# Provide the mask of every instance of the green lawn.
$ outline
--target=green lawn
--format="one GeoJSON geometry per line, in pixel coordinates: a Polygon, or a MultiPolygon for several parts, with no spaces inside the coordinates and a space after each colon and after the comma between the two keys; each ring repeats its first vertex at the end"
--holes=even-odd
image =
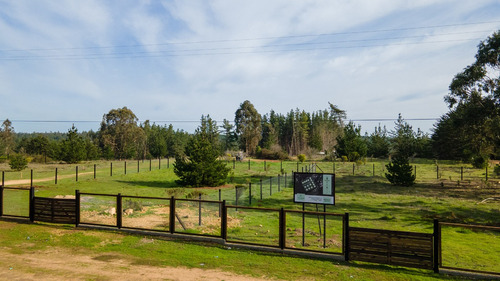
{"type": "MultiPolygon", "coordinates": [[[[384,161],[375,161],[360,165],[349,163],[318,162],[316,171],[336,172],[336,206],[327,206],[326,211],[340,214],[349,213],[351,226],[432,233],[433,219],[448,222],[500,226],[500,200],[484,200],[490,198],[498,198],[500,193],[499,180],[489,173],[489,182],[484,181],[485,172],[460,163],[439,163],[439,172],[433,161],[419,160],[414,162],[417,168],[417,185],[410,187],[392,187],[384,177],[384,161]],[[465,173],[461,181],[462,166],[465,173]]],[[[110,176],[110,162],[100,162],[97,166],[97,177],[93,179],[93,163],[79,164],[79,181],[75,180],[75,165],[57,165],[58,169],[73,177],[60,179],[56,185],[53,180],[36,184],[36,196],[72,195],[77,188],[81,192],[160,197],[197,198],[200,192],[204,200],[219,200],[219,189],[222,200],[226,200],[227,204],[234,205],[238,195],[238,205],[249,205],[249,190],[248,183],[252,183],[252,207],[302,209],[302,205],[293,203],[291,171],[297,169],[297,162],[262,161],[252,160],[249,168],[248,161],[236,162],[230,176],[230,183],[220,188],[185,188],[178,187],[171,163],[168,169],[166,160],[162,160],[160,170],[156,159],[149,172],[149,161],[139,162],[141,172],[137,173],[137,161],[127,161],[127,175],[124,171],[124,161],[113,163],[113,176],[110,176]],[[287,173],[285,189],[285,176],[280,177],[280,191],[278,192],[278,175],[282,170],[287,173]],[[237,195],[235,185],[243,185],[239,190],[237,195]],[[262,179],[262,201],[259,193],[262,179]]],[[[479,270],[500,272],[500,253],[499,233],[473,231],[450,227],[443,227],[443,265],[479,270]]],[[[339,252],[342,240],[341,223],[338,217],[327,217],[326,226],[327,240],[323,241],[320,232],[324,231],[322,216],[306,216],[305,245],[302,245],[302,215],[288,214],[287,219],[287,246],[339,252]]],[[[228,227],[228,240],[277,245],[278,230],[276,214],[272,212],[261,212],[230,209],[229,215],[235,220],[228,227]]],[[[184,203],[179,207],[187,212],[180,217],[186,222],[187,232],[204,233],[219,235],[220,231],[217,224],[218,205],[202,204],[202,226],[198,225],[198,204],[184,203]]],[[[169,203],[144,200],[136,203],[129,199],[131,205],[145,207],[146,211],[124,218],[124,225],[134,225],[141,216],[155,215],[154,219],[169,217],[163,210],[169,203]]],[[[27,213],[26,191],[5,191],[4,213],[23,215],[27,213]]],[[[114,198],[94,197],[82,204],[82,208],[102,214],[114,198]]],[[[51,165],[35,171],[34,175],[54,176],[55,166],[51,165]]],[[[392,273],[391,267],[365,265],[376,271],[392,273]]],[[[155,223],[155,229],[168,229],[166,223],[155,223]]],[[[16,173],[6,171],[6,180],[15,179],[16,173]]],[[[311,163],[299,164],[299,171],[309,168],[311,163]]],[[[308,205],[305,210],[316,211],[316,206],[308,205]]],[[[433,277],[426,273],[416,279],[433,277]]],[[[182,226],[176,223],[176,230],[182,231],[182,226]]],[[[229,167],[233,168],[233,162],[228,162],[229,167]]],[[[23,178],[30,172],[24,171],[23,178]]],[[[405,279],[412,279],[405,275],[405,279]]]]}

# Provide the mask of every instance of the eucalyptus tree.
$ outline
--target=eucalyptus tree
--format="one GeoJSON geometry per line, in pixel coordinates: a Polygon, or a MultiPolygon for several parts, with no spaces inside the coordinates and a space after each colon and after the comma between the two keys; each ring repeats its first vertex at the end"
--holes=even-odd
{"type": "Polygon", "coordinates": [[[240,140],[241,147],[250,155],[255,154],[256,147],[262,137],[261,132],[262,134],[261,116],[250,101],[246,100],[240,106],[235,113],[235,119],[236,131],[239,136],[240,140]]]}

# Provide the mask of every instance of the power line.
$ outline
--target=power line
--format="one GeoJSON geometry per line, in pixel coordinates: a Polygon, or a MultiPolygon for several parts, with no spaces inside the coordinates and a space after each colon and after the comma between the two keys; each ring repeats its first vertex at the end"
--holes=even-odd
{"type": "Polygon", "coordinates": [[[105,49],[118,48],[152,47],[174,45],[191,44],[214,43],[237,42],[244,41],[267,40],[298,38],[316,37],[320,37],[340,35],[365,34],[366,33],[376,33],[400,31],[426,29],[464,26],[500,23],[500,21],[485,21],[481,22],[461,23],[454,24],[438,25],[427,26],[411,27],[399,28],[355,31],[337,32],[330,33],[308,34],[298,35],[278,36],[247,38],[232,39],[210,40],[197,41],[171,42],[155,44],[146,44],[124,45],[95,46],[91,47],[82,47],[60,48],[39,48],[0,50],[0,52],[21,51],[50,51],[73,50],[105,49]]]}
{"type": "MultiPolygon", "coordinates": [[[[100,123],[103,121],[91,120],[10,120],[11,122],[20,123],[100,123]]],[[[151,123],[199,123],[201,120],[139,120],[139,123],[144,123],[147,121],[151,123]]],[[[399,118],[364,118],[362,119],[345,119],[354,122],[374,122],[395,121],[399,118]]],[[[432,117],[430,118],[405,118],[404,121],[432,121],[439,120],[439,118],[432,117]]],[[[216,122],[220,122],[221,124],[225,120],[213,120],[216,122]]],[[[235,121],[226,120],[232,123],[235,121]]]]}

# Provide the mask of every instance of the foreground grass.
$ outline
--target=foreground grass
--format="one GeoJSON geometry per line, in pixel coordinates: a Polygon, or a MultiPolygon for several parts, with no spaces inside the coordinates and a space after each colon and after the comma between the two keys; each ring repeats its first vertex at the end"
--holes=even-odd
{"type": "MultiPolygon", "coordinates": [[[[327,207],[327,212],[342,213],[349,213],[351,226],[432,233],[432,219],[448,222],[500,226],[500,201],[486,199],[499,197],[500,187],[483,181],[458,181],[461,164],[449,164],[448,170],[440,168],[442,178],[438,180],[434,163],[420,162],[416,163],[418,172],[417,185],[410,187],[392,187],[383,176],[383,162],[375,162],[375,175],[373,175],[373,165],[354,166],[354,176],[352,163],[336,163],[336,205],[327,207]],[[445,177],[449,171],[453,171],[454,175],[445,177]]],[[[179,188],[172,167],[166,169],[166,161],[162,161],[162,168],[149,171],[149,164],[139,173],[130,166],[130,170],[125,176],[123,163],[113,165],[123,171],[120,173],[116,171],[110,177],[107,163],[100,164],[105,168],[99,170],[96,180],[89,174],[80,176],[78,183],[74,178],[62,179],[56,185],[53,181],[36,184],[36,196],[72,195],[77,188],[82,192],[161,197],[196,198],[201,191],[203,199],[218,200],[218,188],[179,188]]],[[[282,188],[278,193],[275,179],[272,194],[269,185],[269,178],[277,176],[282,169],[288,172],[288,187],[291,187],[290,171],[297,169],[297,162],[259,161],[252,161],[249,170],[247,162],[237,162],[231,176],[232,183],[220,188],[222,199],[231,204],[235,203],[235,184],[253,183],[252,206],[259,207],[294,209],[301,209],[302,205],[293,203],[293,193],[291,188],[282,188]],[[261,179],[264,180],[263,189],[264,197],[260,200],[259,188],[261,179]]],[[[443,265],[480,270],[500,272],[500,233],[470,231],[459,228],[443,228],[443,265]]],[[[241,211],[238,215],[242,223],[241,227],[229,229],[229,235],[236,240],[269,244],[275,243],[277,233],[276,220],[264,214],[246,214],[244,217],[241,211]],[[267,236],[255,234],[263,230],[269,230],[267,236]]],[[[6,191],[4,195],[6,199],[4,209],[6,213],[24,215],[28,214],[27,191],[6,191]]],[[[249,189],[245,189],[238,204],[248,205],[249,189]]],[[[332,163],[318,163],[319,168],[326,172],[330,169],[334,169],[332,163]]],[[[299,217],[288,226],[292,230],[301,227],[299,217]]],[[[328,233],[337,235],[339,223],[333,223],[328,233]]],[[[480,170],[469,170],[470,174],[475,177],[485,176],[480,170]]],[[[317,226],[316,218],[309,218],[308,227],[317,226]]],[[[315,211],[315,206],[309,205],[305,209],[315,211]]],[[[373,268],[385,268],[377,265],[373,268]]],[[[232,162],[227,163],[232,168],[232,162]]],[[[299,170],[304,166],[299,164],[299,170]]],[[[68,167],[67,171],[74,171],[68,167]]],[[[299,268],[299,264],[292,267],[299,268]]]]}
{"type": "MultiPolygon", "coordinates": [[[[294,280],[304,279],[313,280],[462,280],[458,277],[451,277],[426,271],[378,265],[373,265],[358,263],[349,263],[327,260],[315,259],[231,248],[223,245],[172,239],[168,238],[143,236],[109,231],[104,231],[76,228],[70,226],[37,224],[29,224],[0,220],[0,242],[2,250],[21,255],[28,255],[33,252],[47,250],[56,247],[71,249],[74,253],[92,256],[94,260],[107,261],[118,257],[130,261],[132,270],[134,265],[146,265],[156,267],[171,266],[175,267],[180,266],[191,268],[216,269],[256,277],[273,279],[294,280]]],[[[5,263],[0,265],[2,271],[14,265],[5,263]]],[[[22,270],[22,266],[15,269],[22,270]]]]}

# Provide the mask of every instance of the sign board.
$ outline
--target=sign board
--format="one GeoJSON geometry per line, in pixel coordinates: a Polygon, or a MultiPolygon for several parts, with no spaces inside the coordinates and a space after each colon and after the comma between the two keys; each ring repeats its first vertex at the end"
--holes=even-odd
{"type": "Polygon", "coordinates": [[[335,205],[335,174],[315,173],[305,173],[296,172],[294,175],[294,203],[308,203],[330,205],[335,205]]]}

